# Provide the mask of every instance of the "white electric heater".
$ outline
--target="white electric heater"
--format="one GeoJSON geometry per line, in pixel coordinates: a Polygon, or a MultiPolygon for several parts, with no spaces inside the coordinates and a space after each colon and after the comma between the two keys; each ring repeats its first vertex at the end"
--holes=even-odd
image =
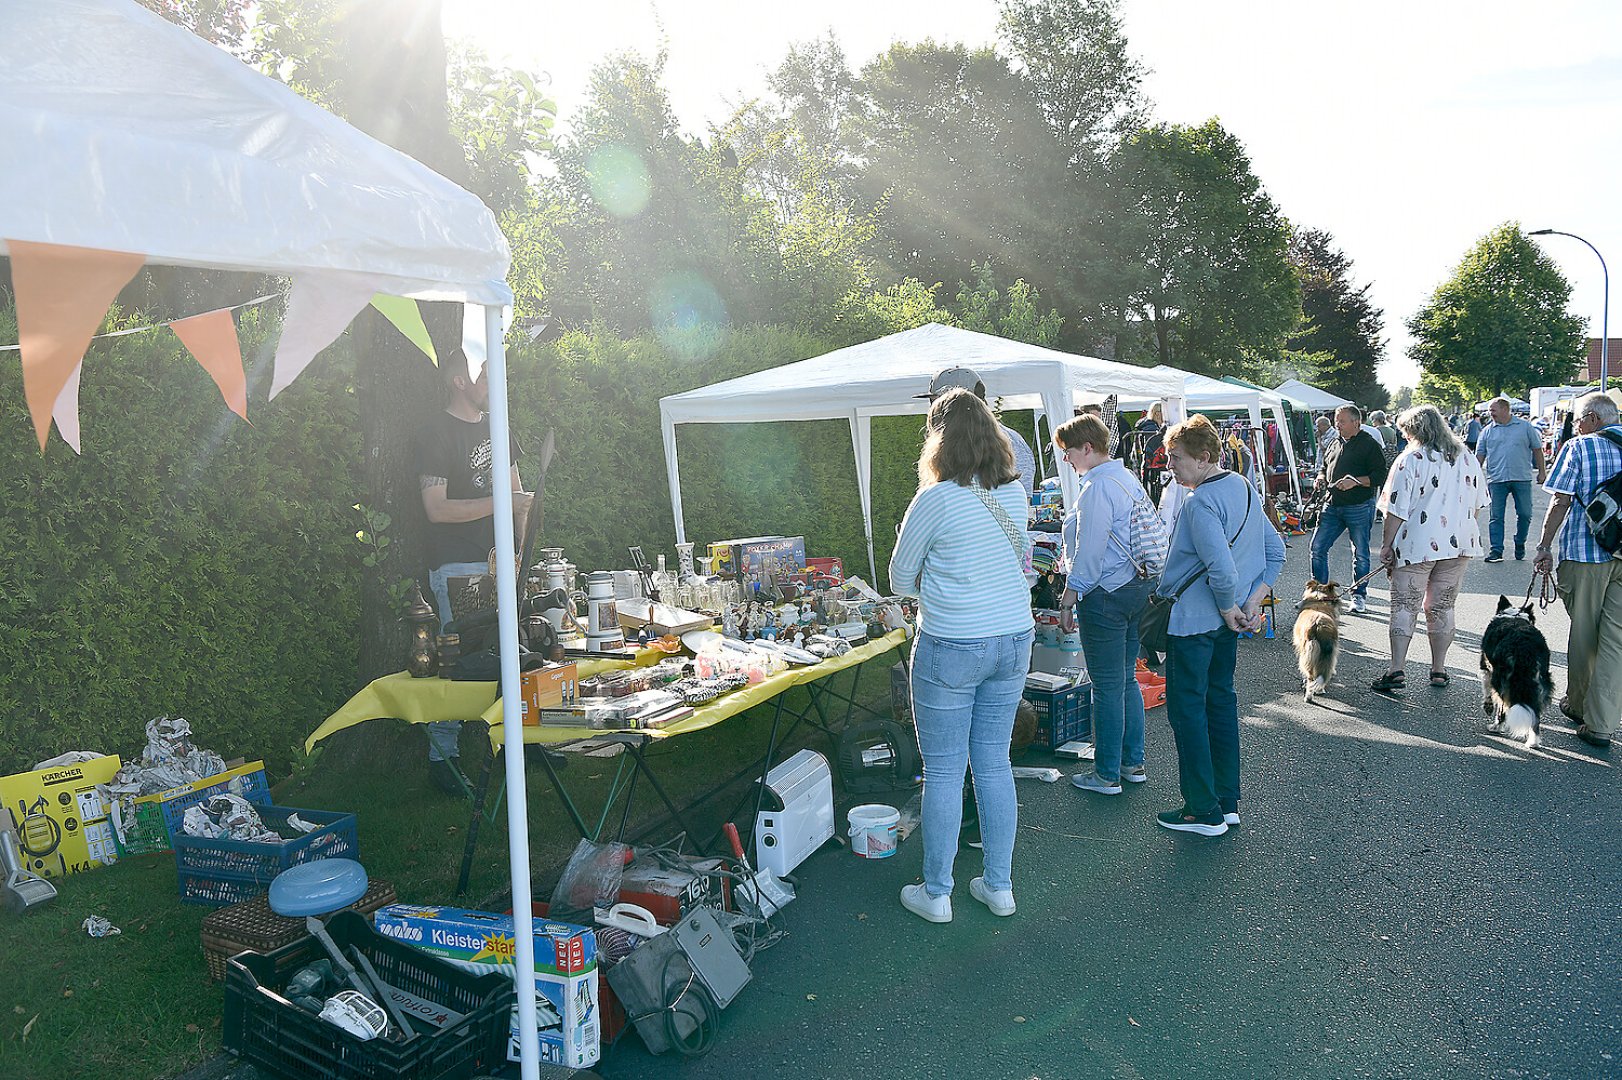
{"type": "Polygon", "coordinates": [[[757,817],[754,834],[757,868],[781,876],[789,874],[813,852],[834,835],[834,816],[831,776],[827,758],[806,748],[767,772],[765,784],[782,808],[764,810],[757,817]]]}

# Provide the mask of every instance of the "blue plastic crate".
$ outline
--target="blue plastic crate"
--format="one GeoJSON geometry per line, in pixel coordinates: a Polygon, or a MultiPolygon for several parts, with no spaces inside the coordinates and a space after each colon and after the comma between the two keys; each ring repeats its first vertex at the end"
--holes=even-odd
{"type": "Polygon", "coordinates": [[[257,809],[266,826],[286,835],[293,832],[286,819],[295,812],[305,822],[319,826],[316,830],[280,844],[201,838],[179,834],[173,839],[180,897],[183,902],[214,906],[237,903],[265,893],[273,879],[285,869],[319,859],[338,857],[359,859],[357,824],[354,814],[265,806],[257,809]]]}
{"type": "Polygon", "coordinates": [[[1090,682],[1083,682],[1058,691],[1048,691],[1027,687],[1022,696],[1032,704],[1037,714],[1038,722],[1037,742],[1052,750],[1074,740],[1091,738],[1092,686],[1090,682]]]}

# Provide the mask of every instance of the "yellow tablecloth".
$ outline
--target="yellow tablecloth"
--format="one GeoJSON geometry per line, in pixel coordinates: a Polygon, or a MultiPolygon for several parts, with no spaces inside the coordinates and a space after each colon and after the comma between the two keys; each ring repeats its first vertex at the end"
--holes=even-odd
{"type": "MultiPolygon", "coordinates": [[[[305,742],[306,753],[331,734],[371,719],[396,718],[415,723],[481,718],[489,724],[492,745],[499,748],[504,742],[503,711],[497,682],[463,682],[434,678],[413,678],[403,671],[372,681],[323,722],[305,742]]],[[[640,732],[658,740],[708,728],[796,686],[814,682],[896,649],[906,641],[906,631],[899,630],[851,650],[848,654],[809,666],[791,668],[760,683],[735,691],[696,709],[692,716],[661,729],[640,732]]],[[[608,671],[651,665],[667,655],[656,649],[641,649],[634,658],[578,661],[581,679],[608,671]]],[[[524,728],[524,743],[559,743],[616,733],[587,728],[531,726],[524,728]]]]}
{"type": "MultiPolygon", "coordinates": [[[[661,728],[635,732],[656,739],[665,739],[705,729],[769,700],[795,686],[815,682],[894,650],[905,642],[908,632],[897,629],[884,637],[854,648],[848,654],[803,667],[792,667],[761,682],[727,694],[695,709],[692,716],[661,728]]],[[[557,743],[620,733],[588,728],[561,727],[541,725],[523,728],[525,743],[557,743]]],[[[482,715],[489,725],[492,746],[500,747],[504,741],[502,701],[498,698],[482,715]]]]}
{"type": "MultiPolygon", "coordinates": [[[[304,743],[308,754],[320,741],[334,733],[372,719],[397,718],[416,723],[456,720],[466,721],[479,717],[496,701],[499,725],[499,683],[494,681],[459,681],[436,678],[414,678],[404,671],[373,680],[321,724],[304,743]]],[[[640,650],[631,658],[578,661],[580,679],[605,672],[650,665],[670,654],[650,648],[640,650]]]]}

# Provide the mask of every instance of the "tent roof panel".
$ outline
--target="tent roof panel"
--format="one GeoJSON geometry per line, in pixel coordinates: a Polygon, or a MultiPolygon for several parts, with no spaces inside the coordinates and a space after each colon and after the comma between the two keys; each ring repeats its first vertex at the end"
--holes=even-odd
{"type": "Polygon", "coordinates": [[[1291,379],[1280,384],[1274,392],[1289,400],[1296,406],[1313,411],[1329,410],[1353,403],[1296,379],[1291,379]]]}
{"type": "Polygon", "coordinates": [[[661,408],[668,422],[701,423],[849,418],[854,413],[890,415],[926,412],[928,384],[939,371],[952,366],[972,367],[986,385],[988,395],[1006,408],[1040,407],[1040,391],[1059,377],[1079,400],[1097,400],[1109,394],[1156,399],[1182,395],[1181,379],[1146,368],[1071,354],[939,324],[929,325],[661,399],[661,408]]]}
{"type": "Polygon", "coordinates": [[[0,181],[0,237],[146,255],[153,263],[284,274],[313,270],[351,271],[379,278],[384,292],[427,299],[510,304],[508,248],[490,211],[474,196],[405,155],[365,135],[222,51],[127,0],[0,0],[0,144],[30,149],[12,156],[0,181]]]}

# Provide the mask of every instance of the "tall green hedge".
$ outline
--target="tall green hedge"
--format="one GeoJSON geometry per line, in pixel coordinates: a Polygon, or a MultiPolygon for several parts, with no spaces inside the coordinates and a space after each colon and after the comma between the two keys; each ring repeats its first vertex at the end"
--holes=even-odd
{"type": "MultiPolygon", "coordinates": [[[[86,359],[81,398],[85,454],[77,457],[54,436],[42,456],[33,439],[16,362],[0,363],[0,479],[6,493],[0,515],[0,769],[10,773],[70,748],[137,753],[146,719],[164,713],[187,715],[203,744],[229,756],[259,756],[284,770],[309,732],[356,689],[359,581],[364,573],[353,505],[363,500],[352,369],[342,344],[326,352],[292,388],[266,403],[275,319],[248,311],[240,330],[250,369],[250,427],[228,413],[210,379],[166,330],[98,341],[86,359]]],[[[659,425],[659,397],[815,355],[851,342],[836,332],[821,336],[782,327],[741,327],[701,337],[621,339],[605,331],[573,331],[556,342],[516,349],[510,359],[513,427],[525,449],[537,448],[547,426],[556,427],[560,452],[548,477],[543,543],[560,545],[583,568],[624,568],[629,544],[673,556],[674,534],[659,425]]],[[[804,535],[810,554],[840,556],[852,572],[867,569],[848,424],[831,422],[683,426],[679,436],[688,533],[699,542],[770,532],[804,535]]],[[[899,518],[912,494],[921,423],[911,418],[879,418],[874,425],[874,519],[881,580],[899,518]]],[[[16,341],[13,317],[0,310],[0,342],[16,341]]],[[[534,460],[520,458],[525,481],[534,482],[534,460]]]]}
{"type": "MultiPolygon", "coordinates": [[[[254,312],[241,322],[245,355],[256,356],[248,426],[227,411],[213,382],[166,330],[98,341],[86,357],[82,380],[83,456],[76,456],[54,435],[42,455],[31,431],[17,362],[0,364],[0,478],[5,490],[0,511],[0,769],[10,773],[71,748],[130,754],[141,749],[145,720],[165,712],[189,717],[201,743],[226,755],[261,755],[284,767],[298,739],[352,689],[357,625],[356,579],[354,406],[340,362],[314,372],[267,407],[265,329],[254,312]]],[[[0,312],[0,342],[16,340],[14,318],[0,312]]]]}

